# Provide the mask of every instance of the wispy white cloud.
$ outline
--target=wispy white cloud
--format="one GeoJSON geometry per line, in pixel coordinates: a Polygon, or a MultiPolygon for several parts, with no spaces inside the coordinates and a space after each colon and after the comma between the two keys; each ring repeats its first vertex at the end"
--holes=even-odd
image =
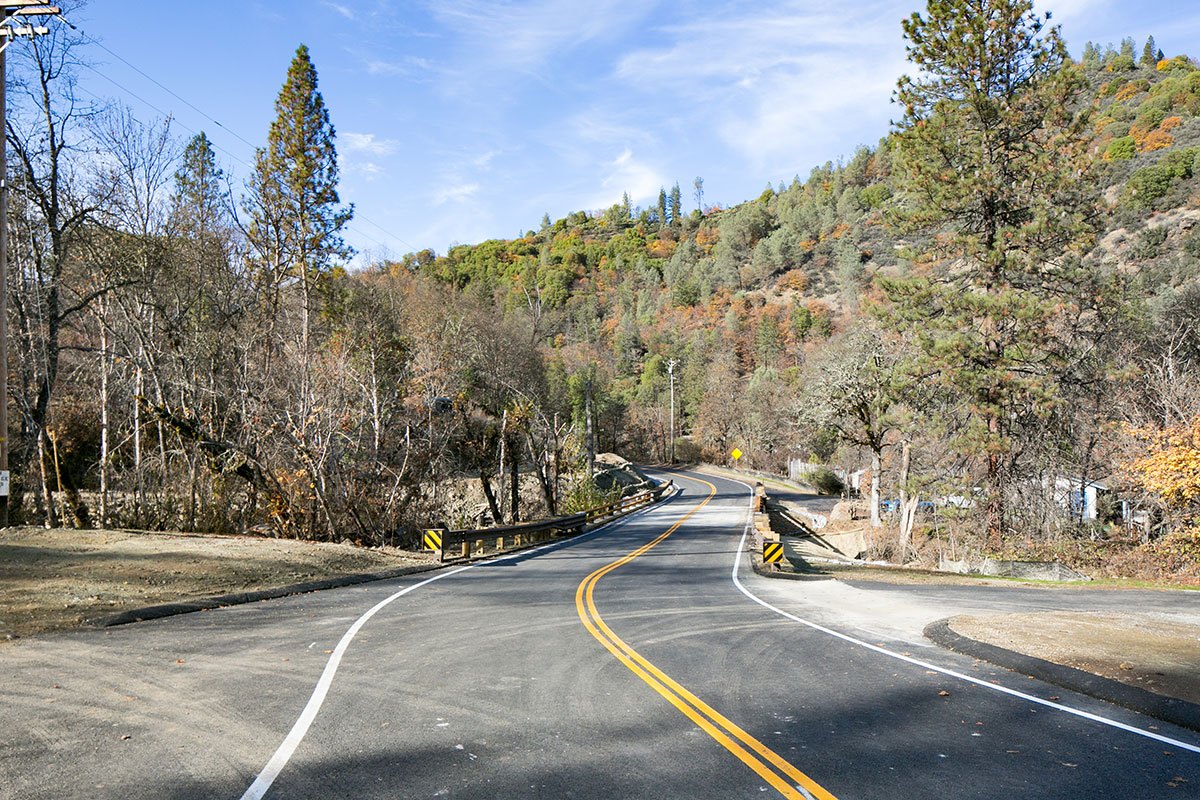
{"type": "Polygon", "coordinates": [[[491,184],[491,175],[494,160],[502,154],[498,148],[489,148],[478,152],[458,150],[445,153],[441,157],[441,164],[431,197],[431,201],[434,206],[453,204],[459,205],[472,201],[474,206],[480,204],[476,201],[482,190],[497,188],[491,184]]]}
{"type": "Polygon", "coordinates": [[[395,153],[400,143],[396,140],[390,139],[381,139],[372,133],[364,133],[341,131],[338,135],[342,142],[344,151],[352,153],[362,153],[375,156],[386,156],[395,153]]]}
{"type": "Polygon", "coordinates": [[[346,6],[329,0],[322,0],[321,5],[333,11],[346,19],[354,19],[355,15],[353,10],[346,6]]]}
{"type": "Polygon", "coordinates": [[[481,187],[478,182],[468,182],[448,185],[438,188],[432,198],[434,205],[440,206],[449,203],[460,203],[473,197],[478,194],[481,187]]]}
{"type": "Polygon", "coordinates": [[[792,0],[734,9],[661,29],[661,44],[632,51],[618,61],[614,76],[630,84],[640,84],[653,75],[655,89],[684,98],[678,106],[694,108],[691,123],[712,130],[753,170],[782,170],[806,160],[811,165],[831,149],[849,154],[859,142],[844,140],[849,131],[861,129],[868,114],[885,133],[891,90],[904,65],[899,22],[909,10],[909,3],[887,0],[858,4],[812,0],[792,0]]]}
{"type": "Polygon", "coordinates": [[[391,76],[418,77],[436,72],[437,68],[434,62],[429,59],[415,56],[406,56],[398,60],[373,59],[366,61],[366,67],[369,74],[379,76],[391,76]]]}
{"type": "Polygon", "coordinates": [[[653,8],[653,3],[642,0],[540,0],[536,2],[505,4],[476,0],[435,0],[428,5],[430,14],[441,23],[469,41],[472,47],[482,49],[483,61],[495,68],[536,66],[552,54],[583,43],[606,37],[633,24],[653,8]]]}
{"type": "Polygon", "coordinates": [[[570,117],[566,125],[573,139],[580,142],[624,146],[654,144],[657,140],[657,135],[644,127],[622,119],[619,113],[609,108],[591,107],[586,108],[570,117]]]}
{"type": "Polygon", "coordinates": [[[489,150],[471,159],[471,164],[478,169],[484,169],[490,166],[493,161],[501,152],[497,150],[489,150]]]}
{"type": "Polygon", "coordinates": [[[657,196],[659,189],[665,185],[666,181],[660,170],[637,158],[631,149],[626,148],[612,160],[599,166],[599,191],[595,192],[587,203],[587,208],[592,209],[606,208],[622,200],[623,195],[627,193],[634,204],[641,204],[657,196]]]}

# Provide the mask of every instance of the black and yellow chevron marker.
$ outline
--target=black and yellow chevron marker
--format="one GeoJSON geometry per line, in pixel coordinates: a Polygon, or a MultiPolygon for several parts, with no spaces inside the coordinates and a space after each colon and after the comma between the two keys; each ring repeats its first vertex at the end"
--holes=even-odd
{"type": "Polygon", "coordinates": [[[780,563],[783,559],[783,544],[780,542],[765,542],[763,548],[763,559],[764,563],[780,563]]]}
{"type": "Polygon", "coordinates": [[[426,529],[424,535],[423,541],[426,549],[434,551],[440,551],[442,547],[442,539],[443,529],[426,529]]]}

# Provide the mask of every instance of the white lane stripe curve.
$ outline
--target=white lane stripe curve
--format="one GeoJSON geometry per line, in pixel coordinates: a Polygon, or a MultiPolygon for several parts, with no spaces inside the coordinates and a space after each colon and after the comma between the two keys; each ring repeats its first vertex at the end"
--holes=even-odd
{"type": "Polygon", "coordinates": [[[469,569],[475,565],[469,565],[431,577],[397,592],[381,601],[359,617],[345,633],[334,650],[321,675],[311,696],[299,717],[284,740],[255,780],[242,796],[242,800],[261,800],[287,763],[306,734],[322,705],[345,652],[360,629],[379,611],[395,600],[425,585],[469,569]]]}
{"type": "Polygon", "coordinates": [[[344,654],[359,631],[375,614],[397,599],[426,585],[477,567],[525,557],[538,552],[570,546],[594,537],[612,525],[625,522],[656,507],[652,505],[605,524],[591,532],[564,542],[556,542],[496,558],[478,562],[440,573],[401,590],[380,601],[359,617],[343,635],[330,657],[304,709],[281,744],[247,790],[241,795],[241,800],[262,800],[303,739],[322,706],[344,654]]]}
{"type": "MultiPolygon", "coordinates": [[[[783,617],[828,635],[880,654],[978,686],[1015,697],[1033,703],[1180,748],[1200,755],[1200,746],[1130,725],[1096,714],[1037,697],[1032,695],[889,650],[810,621],[773,606],[750,591],[740,582],[739,569],[749,532],[753,524],[752,516],[748,516],[733,564],[731,577],[734,584],[745,596],[761,606],[783,617]]],[[[754,490],[743,482],[726,478],[747,488],[753,497],[754,490]]]]}

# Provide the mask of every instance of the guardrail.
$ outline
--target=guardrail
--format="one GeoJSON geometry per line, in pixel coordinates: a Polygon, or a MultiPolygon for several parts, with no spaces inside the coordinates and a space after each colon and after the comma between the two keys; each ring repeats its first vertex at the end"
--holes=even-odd
{"type": "Polygon", "coordinates": [[[489,554],[494,554],[539,544],[561,536],[582,533],[588,525],[622,516],[657,500],[673,485],[669,482],[660,486],[583,512],[547,520],[506,526],[461,530],[429,529],[425,531],[424,540],[426,547],[438,553],[440,561],[463,559],[489,554]]]}

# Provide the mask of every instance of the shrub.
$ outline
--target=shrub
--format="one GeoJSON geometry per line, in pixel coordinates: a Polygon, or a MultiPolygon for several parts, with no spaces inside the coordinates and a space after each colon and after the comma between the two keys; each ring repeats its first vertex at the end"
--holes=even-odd
{"type": "Polygon", "coordinates": [[[1147,228],[1139,233],[1132,246],[1132,253],[1138,260],[1145,260],[1155,258],[1160,253],[1161,249],[1167,238],[1168,234],[1166,227],[1147,228]]]}
{"type": "Polygon", "coordinates": [[[1200,148],[1185,148],[1171,151],[1157,163],[1137,170],[1130,178],[1126,185],[1124,193],[1124,202],[1131,207],[1146,210],[1154,208],[1156,202],[1167,194],[1176,180],[1190,178],[1193,174],[1200,148]]]}
{"type": "Polygon", "coordinates": [[[1137,149],[1135,141],[1132,136],[1122,136],[1110,142],[1104,154],[1105,160],[1116,161],[1120,161],[1132,159],[1135,155],[1137,149]]]}
{"type": "Polygon", "coordinates": [[[860,194],[860,198],[864,205],[869,209],[874,209],[879,207],[891,197],[892,193],[889,187],[883,183],[877,183],[862,189],[860,194]]]}
{"type": "Polygon", "coordinates": [[[1196,71],[1196,68],[1186,56],[1181,55],[1170,59],[1164,59],[1158,62],[1156,66],[1157,71],[1162,72],[1178,71],[1189,72],[1196,71]]]}
{"type": "Polygon", "coordinates": [[[1127,100],[1145,90],[1145,86],[1138,85],[1143,83],[1143,81],[1131,81],[1120,88],[1113,97],[1117,101],[1122,101],[1127,100]]]}
{"type": "Polygon", "coordinates": [[[845,490],[845,484],[839,476],[826,466],[806,473],[802,476],[802,481],[816,489],[820,494],[833,495],[842,495],[845,490]]]}
{"type": "Polygon", "coordinates": [[[1122,54],[1114,58],[1108,68],[1110,72],[1122,72],[1131,71],[1136,68],[1136,62],[1132,56],[1126,54],[1122,54]]]}
{"type": "Polygon", "coordinates": [[[599,488],[594,481],[585,478],[573,484],[562,499],[560,512],[565,515],[577,513],[615,502],[622,497],[622,487],[618,485],[613,485],[606,489],[599,488]]]}
{"type": "Polygon", "coordinates": [[[1167,194],[1173,181],[1173,176],[1159,164],[1141,168],[1132,175],[1125,187],[1125,200],[1127,204],[1135,208],[1147,210],[1152,209],[1157,201],[1167,194]]]}
{"type": "Polygon", "coordinates": [[[1141,147],[1141,152],[1152,152],[1170,147],[1174,142],[1174,137],[1170,134],[1161,130],[1155,130],[1146,135],[1142,142],[1141,147]]]}

